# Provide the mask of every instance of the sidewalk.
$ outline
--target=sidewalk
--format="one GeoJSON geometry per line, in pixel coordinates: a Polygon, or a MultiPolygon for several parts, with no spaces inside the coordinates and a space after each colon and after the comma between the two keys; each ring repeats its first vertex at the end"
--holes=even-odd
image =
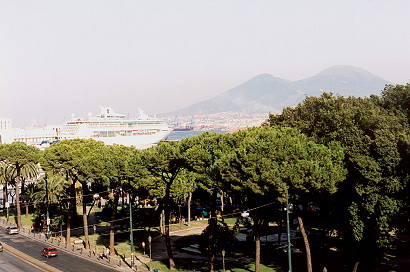
{"type": "MultiPolygon", "coordinates": [[[[187,235],[201,233],[206,226],[200,227],[191,227],[191,228],[172,231],[170,233],[170,238],[173,252],[173,256],[177,258],[200,259],[206,259],[206,257],[199,256],[198,254],[191,254],[188,252],[182,252],[178,250],[175,246],[175,241],[182,237],[187,235]]],[[[168,255],[165,244],[165,236],[159,236],[152,239],[152,260],[157,261],[163,260],[168,258],[168,255]]],[[[149,262],[149,257],[146,258],[142,256],[141,260],[145,263],[149,262]]]]}

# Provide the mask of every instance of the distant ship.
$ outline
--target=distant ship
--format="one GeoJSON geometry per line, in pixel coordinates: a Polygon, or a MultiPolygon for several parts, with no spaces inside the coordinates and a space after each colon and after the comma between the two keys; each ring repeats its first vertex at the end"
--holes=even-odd
{"type": "Polygon", "coordinates": [[[192,118],[190,122],[188,122],[180,123],[178,120],[178,116],[176,116],[174,121],[171,124],[173,128],[173,132],[180,132],[193,131],[194,129],[193,122],[192,118]]]}
{"type": "Polygon", "coordinates": [[[9,130],[7,133],[0,131],[1,139],[9,139],[4,142],[17,141],[23,141],[31,145],[42,147],[46,147],[51,143],[66,139],[94,139],[98,141],[103,141],[106,145],[118,144],[128,146],[134,146],[140,149],[146,148],[156,144],[162,140],[166,139],[172,130],[163,120],[145,115],[141,110],[138,118],[128,119],[125,115],[117,113],[109,106],[100,106],[100,114],[94,117],[90,113],[87,118],[77,118],[72,113],[72,119],[61,126],[56,126],[39,129],[27,130],[17,129],[14,137],[9,130]]]}
{"type": "Polygon", "coordinates": [[[182,132],[191,131],[195,128],[193,126],[189,125],[185,126],[181,126],[173,128],[173,132],[182,132]]]}

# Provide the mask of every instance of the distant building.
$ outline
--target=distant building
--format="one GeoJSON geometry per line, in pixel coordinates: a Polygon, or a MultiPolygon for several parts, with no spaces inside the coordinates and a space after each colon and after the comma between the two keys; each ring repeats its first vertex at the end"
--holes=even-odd
{"type": "Polygon", "coordinates": [[[12,127],[12,123],[11,119],[7,118],[0,118],[0,129],[10,129],[12,127]]]}
{"type": "Polygon", "coordinates": [[[24,129],[20,128],[16,128],[0,129],[0,143],[10,143],[18,141],[27,143],[28,145],[39,146],[44,142],[50,143],[56,140],[57,136],[57,127],[53,126],[45,126],[47,127],[33,128],[28,128],[24,129]]]}

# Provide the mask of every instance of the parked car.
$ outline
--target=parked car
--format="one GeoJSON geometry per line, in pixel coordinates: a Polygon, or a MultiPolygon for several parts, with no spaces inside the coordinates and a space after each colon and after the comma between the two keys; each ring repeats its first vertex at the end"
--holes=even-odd
{"type": "Polygon", "coordinates": [[[10,235],[13,234],[18,234],[19,232],[19,228],[17,227],[8,227],[7,226],[6,233],[10,235]]]}
{"type": "Polygon", "coordinates": [[[47,247],[45,248],[41,251],[41,253],[42,255],[48,258],[53,256],[57,256],[58,254],[58,252],[56,248],[51,247],[47,247]]]}
{"type": "Polygon", "coordinates": [[[0,252],[4,251],[3,250],[3,246],[1,242],[0,243],[0,252]]]}

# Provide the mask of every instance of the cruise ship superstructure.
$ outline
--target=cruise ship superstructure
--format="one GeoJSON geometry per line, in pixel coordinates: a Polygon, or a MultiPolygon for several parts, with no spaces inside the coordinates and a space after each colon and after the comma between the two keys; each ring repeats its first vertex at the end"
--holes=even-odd
{"type": "Polygon", "coordinates": [[[88,118],[76,118],[73,113],[71,120],[60,126],[55,126],[42,129],[45,133],[42,134],[40,128],[34,131],[24,130],[26,135],[23,134],[21,129],[15,131],[15,137],[9,137],[13,134],[11,130],[5,131],[0,131],[3,141],[1,142],[22,141],[32,145],[47,145],[47,142],[59,141],[66,139],[77,139],[75,138],[87,139],[91,138],[103,142],[108,145],[117,144],[128,146],[134,146],[140,149],[149,147],[167,138],[172,130],[163,120],[145,115],[141,110],[139,117],[131,119],[122,114],[117,113],[109,106],[100,106],[100,114],[93,116],[89,113],[88,118]]]}

